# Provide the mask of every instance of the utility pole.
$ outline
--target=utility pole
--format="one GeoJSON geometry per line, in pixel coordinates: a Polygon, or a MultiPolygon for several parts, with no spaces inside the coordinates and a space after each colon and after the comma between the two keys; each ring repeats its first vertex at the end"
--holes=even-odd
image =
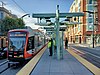
{"type": "Polygon", "coordinates": [[[92,28],[93,26],[92,35],[92,48],[94,48],[95,39],[94,35],[95,23],[96,19],[95,21],[96,18],[95,17],[96,10],[95,12],[95,0],[93,0],[93,11],[83,11],[85,12],[89,12],[87,13],[92,14],[93,18],[93,24],[92,28]]]}
{"type": "Polygon", "coordinates": [[[95,18],[95,9],[93,12],[93,49],[94,47],[94,30],[95,18]]]}
{"type": "Polygon", "coordinates": [[[94,42],[95,44],[94,40],[95,42],[94,36],[94,32],[95,20],[95,0],[93,0],[93,10],[94,8],[93,13],[93,49],[94,47],[94,42]]]}

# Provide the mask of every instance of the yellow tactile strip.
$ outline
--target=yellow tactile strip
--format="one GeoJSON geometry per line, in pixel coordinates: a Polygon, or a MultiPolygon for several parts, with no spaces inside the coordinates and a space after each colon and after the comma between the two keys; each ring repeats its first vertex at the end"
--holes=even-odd
{"type": "Polygon", "coordinates": [[[40,52],[27,63],[16,75],[29,75],[30,74],[32,70],[35,66],[44,52],[46,50],[47,46],[47,44],[40,52]]]}
{"type": "Polygon", "coordinates": [[[100,75],[100,69],[89,62],[75,53],[71,50],[71,49],[70,47],[67,51],[71,54],[80,62],[87,68],[95,75],[100,75]]]}

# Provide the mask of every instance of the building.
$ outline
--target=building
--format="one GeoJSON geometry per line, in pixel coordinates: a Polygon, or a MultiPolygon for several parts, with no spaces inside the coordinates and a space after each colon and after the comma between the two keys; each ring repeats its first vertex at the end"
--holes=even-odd
{"type": "MultiPolygon", "coordinates": [[[[16,18],[17,18],[17,16],[13,14],[11,14],[11,12],[5,8],[4,7],[0,7],[0,23],[0,25],[3,19],[5,19],[5,17],[16,18]]],[[[0,26],[0,36],[1,34],[2,36],[1,25],[0,26]]]]}
{"type": "Polygon", "coordinates": [[[66,37],[68,38],[69,42],[76,43],[86,43],[92,45],[93,41],[93,36],[94,38],[95,45],[96,43],[100,43],[100,17],[99,19],[100,15],[98,12],[100,11],[99,7],[100,9],[100,0],[96,1],[98,0],[74,0],[74,1],[71,6],[70,9],[69,13],[70,12],[84,12],[85,16],[81,17],[74,17],[70,19],[70,21],[77,22],[81,23],[79,24],[68,25],[68,27],[66,33],[67,34],[66,37]]]}
{"type": "MultiPolygon", "coordinates": [[[[98,14],[98,20],[97,18],[98,24],[98,29],[100,32],[100,0],[97,0],[97,12],[98,10],[97,14],[98,12],[97,16],[98,14]]],[[[99,34],[99,38],[100,39],[100,36],[99,34]]],[[[99,39],[99,42],[100,42],[100,40],[99,39]]]]}
{"type": "Polygon", "coordinates": [[[0,19],[4,19],[6,17],[10,17],[11,15],[11,14],[8,10],[3,7],[0,7],[0,19]]]}
{"type": "Polygon", "coordinates": [[[5,18],[6,17],[17,18],[17,16],[13,14],[11,14],[11,12],[5,8],[4,7],[0,7],[0,20],[5,18]]]}

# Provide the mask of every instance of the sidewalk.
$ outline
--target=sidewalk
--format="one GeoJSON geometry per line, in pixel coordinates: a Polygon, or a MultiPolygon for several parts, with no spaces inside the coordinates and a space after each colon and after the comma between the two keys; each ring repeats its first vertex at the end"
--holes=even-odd
{"type": "Polygon", "coordinates": [[[91,45],[89,44],[85,44],[73,43],[69,43],[69,45],[73,45],[78,46],[91,48],[95,50],[100,50],[100,44],[99,44],[93,47],[95,48],[92,48],[92,43],[91,45]]]}
{"type": "Polygon", "coordinates": [[[100,50],[100,45],[96,46],[93,48],[91,47],[93,46],[89,47],[91,46],[87,44],[78,44],[79,46],[92,48],[92,49],[99,50],[100,50]]]}
{"type": "Polygon", "coordinates": [[[49,53],[47,48],[46,50],[38,63],[34,69],[31,73],[30,75],[94,75],[92,73],[79,62],[76,60],[78,59],[76,59],[70,54],[65,50],[64,51],[64,58],[61,60],[54,59],[54,58],[49,56],[49,53]]]}

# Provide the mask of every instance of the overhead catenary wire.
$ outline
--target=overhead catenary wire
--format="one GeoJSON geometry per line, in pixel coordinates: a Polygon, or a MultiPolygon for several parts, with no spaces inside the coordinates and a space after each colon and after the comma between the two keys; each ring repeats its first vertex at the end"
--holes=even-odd
{"type": "Polygon", "coordinates": [[[12,0],[17,6],[18,7],[25,13],[27,12],[14,0],[12,0]]]}

